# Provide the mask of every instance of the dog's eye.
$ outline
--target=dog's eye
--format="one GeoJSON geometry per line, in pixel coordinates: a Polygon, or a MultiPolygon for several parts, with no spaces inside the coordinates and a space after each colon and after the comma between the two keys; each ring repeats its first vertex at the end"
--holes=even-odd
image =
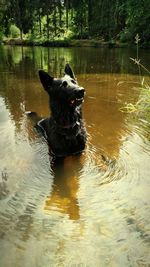
{"type": "Polygon", "coordinates": [[[72,79],[71,82],[74,84],[76,84],[76,81],[72,79]]]}
{"type": "Polygon", "coordinates": [[[67,81],[63,81],[62,86],[67,87],[68,84],[67,81]]]}

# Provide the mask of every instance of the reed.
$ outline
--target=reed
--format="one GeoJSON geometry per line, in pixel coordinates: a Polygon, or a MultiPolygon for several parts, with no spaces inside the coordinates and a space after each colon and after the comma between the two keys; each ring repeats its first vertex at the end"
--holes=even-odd
{"type": "Polygon", "coordinates": [[[122,108],[119,109],[123,112],[130,113],[139,113],[144,112],[149,114],[148,118],[149,116],[150,118],[150,86],[141,75],[141,69],[143,69],[146,73],[150,74],[150,71],[142,64],[140,59],[139,58],[139,44],[140,40],[139,35],[138,33],[135,37],[135,41],[137,49],[136,53],[136,58],[130,58],[137,66],[139,70],[140,84],[138,88],[139,90],[140,88],[140,95],[138,101],[134,104],[130,103],[126,103],[122,108]]]}

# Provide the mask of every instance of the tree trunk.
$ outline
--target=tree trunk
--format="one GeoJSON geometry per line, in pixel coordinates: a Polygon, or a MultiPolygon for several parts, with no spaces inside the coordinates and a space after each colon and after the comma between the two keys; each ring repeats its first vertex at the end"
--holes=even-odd
{"type": "Polygon", "coordinates": [[[41,16],[39,12],[39,28],[40,38],[42,35],[42,29],[41,20],[41,16]]]}
{"type": "Polygon", "coordinates": [[[88,0],[88,29],[90,35],[91,29],[92,15],[92,0],[88,0]]]}
{"type": "Polygon", "coordinates": [[[48,13],[46,17],[47,23],[46,21],[47,27],[47,40],[49,40],[49,17],[48,13]]]}
{"type": "Polygon", "coordinates": [[[21,40],[23,40],[23,36],[22,27],[20,30],[20,36],[21,40]]]}
{"type": "Polygon", "coordinates": [[[61,1],[59,1],[59,7],[58,5],[59,15],[59,25],[61,28],[62,24],[61,26],[62,16],[61,3],[61,1]]]}
{"type": "Polygon", "coordinates": [[[66,0],[66,27],[68,30],[68,11],[69,13],[68,4],[68,0],[66,0]]]}
{"type": "Polygon", "coordinates": [[[56,5],[54,8],[54,21],[53,19],[54,23],[54,32],[56,37],[57,31],[57,26],[56,28],[57,24],[57,23],[56,19],[57,21],[56,14],[57,14],[56,5]]]}
{"type": "Polygon", "coordinates": [[[73,6],[71,9],[71,20],[73,20],[74,12],[73,6]]]}
{"type": "Polygon", "coordinates": [[[81,24],[80,31],[80,37],[82,40],[83,36],[83,24],[81,24]]]}

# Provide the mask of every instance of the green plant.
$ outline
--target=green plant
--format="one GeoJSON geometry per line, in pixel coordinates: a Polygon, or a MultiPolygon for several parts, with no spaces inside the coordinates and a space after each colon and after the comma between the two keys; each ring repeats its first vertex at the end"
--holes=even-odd
{"type": "Polygon", "coordinates": [[[132,36],[131,32],[126,28],[120,32],[119,35],[119,40],[124,43],[129,42],[131,40],[132,36]]]}
{"type": "Polygon", "coordinates": [[[19,37],[20,33],[20,31],[16,25],[12,24],[10,27],[10,31],[9,29],[10,33],[10,36],[13,38],[15,38],[19,37]]]}
{"type": "Polygon", "coordinates": [[[3,38],[3,34],[0,30],[0,42],[1,42],[3,38]]]}
{"type": "Polygon", "coordinates": [[[135,64],[138,66],[140,78],[141,80],[141,85],[139,88],[141,91],[139,98],[139,100],[134,104],[130,103],[126,103],[125,106],[120,109],[123,112],[132,113],[136,112],[139,113],[144,112],[148,112],[150,116],[150,85],[146,83],[144,78],[141,78],[141,68],[149,74],[150,74],[150,71],[142,64],[141,63],[139,57],[139,45],[140,39],[139,34],[136,34],[135,39],[135,41],[137,49],[136,53],[136,58],[130,58],[134,63],[135,64]]]}
{"type": "Polygon", "coordinates": [[[146,84],[143,84],[141,88],[140,86],[139,88],[141,91],[141,95],[140,93],[139,99],[135,104],[129,103],[125,103],[125,106],[119,109],[123,112],[129,113],[133,113],[137,112],[135,113],[148,112],[149,114],[150,110],[150,86],[146,84]]]}

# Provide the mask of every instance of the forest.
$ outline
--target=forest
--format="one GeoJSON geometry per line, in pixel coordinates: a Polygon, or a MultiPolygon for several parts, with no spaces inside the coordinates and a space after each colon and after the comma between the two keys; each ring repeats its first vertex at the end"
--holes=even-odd
{"type": "Polygon", "coordinates": [[[140,43],[150,46],[150,0],[70,0],[11,0],[0,0],[0,39],[7,38],[25,38],[29,40],[42,42],[43,41],[55,40],[84,39],[91,39],[111,42],[134,43],[136,34],[140,35],[140,43]]]}

